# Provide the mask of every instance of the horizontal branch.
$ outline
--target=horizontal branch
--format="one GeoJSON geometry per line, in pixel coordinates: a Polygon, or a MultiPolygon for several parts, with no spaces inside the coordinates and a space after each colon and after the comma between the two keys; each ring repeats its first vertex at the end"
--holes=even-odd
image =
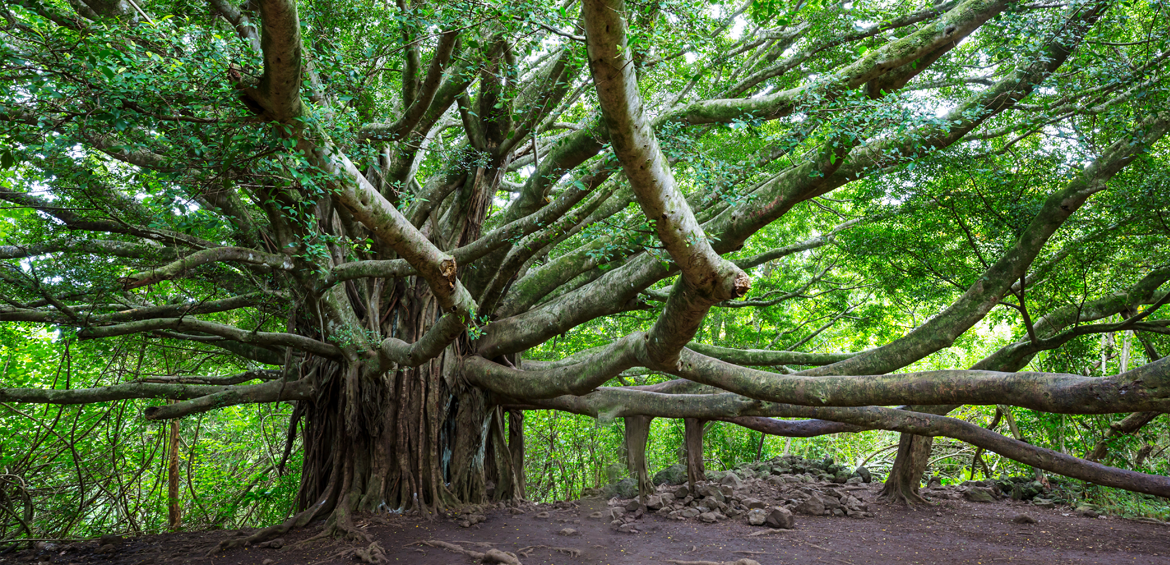
{"type": "Polygon", "coordinates": [[[313,398],[314,388],[306,379],[291,382],[275,381],[254,385],[231,387],[216,393],[168,405],[148,407],[144,413],[147,420],[166,420],[234,405],[256,403],[263,403],[294,400],[307,400],[313,398]]]}
{"type": "Polygon", "coordinates": [[[753,349],[737,349],[691,342],[687,347],[691,350],[706,356],[737,365],[761,366],[792,365],[818,366],[827,365],[841,361],[856,355],[858,353],[809,353],[793,351],[777,351],[753,349]]]}
{"type": "Polygon", "coordinates": [[[78,336],[83,339],[101,338],[160,330],[188,330],[222,337],[231,340],[253,345],[287,347],[304,351],[325,357],[336,358],[341,357],[341,350],[333,345],[295,334],[271,332],[249,331],[227,325],[187,318],[163,318],[143,320],[115,325],[84,328],[78,332],[78,336]]]}
{"type": "Polygon", "coordinates": [[[159,375],[140,378],[135,382],[150,383],[160,383],[165,384],[169,383],[224,386],[240,384],[252,380],[270,381],[281,377],[281,371],[275,370],[250,370],[234,375],[217,377],[213,376],[181,375],[159,375]]]}
{"type": "Polygon", "coordinates": [[[201,384],[133,382],[101,387],[73,389],[0,388],[0,401],[39,404],[70,405],[98,403],[121,400],[150,398],[182,400],[200,397],[227,390],[226,384],[217,386],[201,384]]]}
{"type": "Polygon", "coordinates": [[[136,288],[179,277],[189,270],[198,266],[210,263],[225,261],[259,265],[281,270],[291,270],[295,268],[291,257],[238,247],[217,247],[198,251],[160,268],[136,273],[120,279],[125,289],[136,288]]]}

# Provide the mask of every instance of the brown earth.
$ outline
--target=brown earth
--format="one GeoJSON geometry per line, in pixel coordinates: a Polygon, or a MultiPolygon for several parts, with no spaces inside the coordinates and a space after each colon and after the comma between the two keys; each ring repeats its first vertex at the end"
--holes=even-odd
{"type": "MultiPolygon", "coordinates": [[[[868,501],[873,517],[859,518],[798,515],[794,530],[773,530],[749,525],[744,516],[715,523],[673,520],[659,514],[647,514],[633,521],[634,533],[621,532],[607,522],[588,516],[607,507],[601,499],[584,499],[578,502],[488,509],[483,522],[466,527],[459,526],[458,517],[428,519],[412,516],[369,516],[358,521],[359,528],[385,551],[385,562],[427,565],[473,564],[476,560],[451,548],[483,553],[495,549],[518,554],[523,565],[631,564],[752,559],[763,565],[819,563],[834,564],[973,564],[1008,563],[1050,565],[1071,563],[1116,564],[1170,564],[1170,526],[1115,518],[1089,518],[1066,507],[1043,509],[1010,499],[991,503],[970,502],[944,490],[935,490],[936,505],[910,508],[871,502],[880,486],[868,484],[859,498],[868,501]],[[456,544],[445,550],[433,541],[456,544]]],[[[292,532],[283,538],[280,549],[250,547],[206,556],[222,540],[248,532],[190,532],[147,536],[104,547],[93,541],[0,555],[0,563],[110,564],[135,565],[182,563],[218,565],[343,564],[361,563],[352,549],[369,549],[369,543],[322,541],[296,545],[319,531],[319,526],[292,532]]]]}

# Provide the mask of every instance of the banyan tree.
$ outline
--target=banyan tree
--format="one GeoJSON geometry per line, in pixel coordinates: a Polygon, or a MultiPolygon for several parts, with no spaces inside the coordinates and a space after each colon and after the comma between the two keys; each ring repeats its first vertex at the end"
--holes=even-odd
{"type": "Polygon", "coordinates": [[[146,410],[147,420],[168,420],[242,403],[293,402],[289,433],[305,445],[297,513],[261,536],[327,517],[331,532],[348,532],[355,513],[392,509],[423,511],[523,496],[523,410],[548,409],[626,421],[629,451],[645,487],[644,448],[650,418],[686,418],[693,476],[701,474],[702,422],[718,420],[788,437],[891,429],[904,435],[884,494],[914,502],[933,436],[948,436],[1055,474],[1170,497],[1170,478],[1107,466],[1006,436],[946,414],[962,405],[1003,405],[1061,414],[1157,414],[1170,409],[1170,360],[1159,359],[1170,275],[1169,28],[1163,3],[1153,0],[887,2],[883,0],[715,3],[621,0],[397,2],[318,0],[14,0],[2,7],[0,122],[0,321],[43,325],[69,339],[185,343],[219,355],[232,372],[125,382],[97,388],[0,390],[4,402],[75,404],[134,398],[169,399],[146,410]],[[1143,343],[1120,373],[1105,363],[1057,369],[1062,348],[1127,331],[1143,343]],[[1008,344],[971,363],[941,354],[993,326],[1008,344]],[[728,338],[725,322],[732,314],[754,326],[751,338],[728,338]],[[554,343],[566,334],[588,336],[589,348],[561,352],[554,343]]]}

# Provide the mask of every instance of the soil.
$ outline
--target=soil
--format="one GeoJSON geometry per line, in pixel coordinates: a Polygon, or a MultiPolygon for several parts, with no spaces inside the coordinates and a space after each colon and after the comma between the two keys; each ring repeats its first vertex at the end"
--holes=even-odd
{"type": "MultiPolygon", "coordinates": [[[[797,515],[795,530],[782,530],[748,525],[746,517],[711,523],[673,519],[650,512],[631,523],[636,532],[628,533],[590,515],[608,508],[606,501],[595,498],[566,503],[489,508],[482,512],[483,521],[465,528],[467,515],[428,519],[416,516],[379,515],[359,518],[357,527],[384,551],[384,562],[429,565],[472,564],[478,560],[452,550],[485,553],[492,549],[516,553],[523,565],[624,564],[753,560],[763,564],[982,564],[1001,563],[1049,565],[1072,563],[1115,564],[1170,564],[1170,525],[1107,517],[1087,517],[1065,506],[1045,510],[1024,502],[1005,500],[987,503],[970,502],[943,488],[930,491],[934,504],[912,507],[872,502],[881,485],[874,484],[859,492],[873,516],[862,518],[797,515]]],[[[181,563],[217,565],[348,564],[363,562],[353,550],[371,550],[369,543],[323,540],[297,545],[320,531],[313,526],[283,536],[280,549],[249,547],[207,556],[221,541],[250,531],[185,532],[141,537],[103,546],[97,540],[0,555],[0,563],[27,563],[139,565],[181,563]]]]}

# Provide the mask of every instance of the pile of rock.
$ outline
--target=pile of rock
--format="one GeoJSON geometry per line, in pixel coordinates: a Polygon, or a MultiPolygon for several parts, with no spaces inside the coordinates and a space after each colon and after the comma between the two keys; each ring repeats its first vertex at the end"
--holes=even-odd
{"type": "MultiPolygon", "coordinates": [[[[644,510],[639,498],[614,496],[609,511],[602,518],[609,519],[615,527],[630,529],[632,522],[644,512],[655,512],[677,520],[696,520],[709,523],[743,516],[751,525],[764,525],[776,528],[792,528],[795,522],[793,514],[863,518],[872,516],[868,509],[869,488],[865,486],[872,478],[864,467],[851,470],[830,460],[811,461],[792,456],[784,456],[763,462],[743,465],[734,470],[708,473],[708,481],[696,483],[693,490],[687,484],[673,485],[674,481],[685,482],[685,472],[680,475],[673,466],[655,475],[656,482],[661,482],[654,494],[647,497],[644,510]]],[[[607,487],[600,494],[618,491],[607,487]]]]}

